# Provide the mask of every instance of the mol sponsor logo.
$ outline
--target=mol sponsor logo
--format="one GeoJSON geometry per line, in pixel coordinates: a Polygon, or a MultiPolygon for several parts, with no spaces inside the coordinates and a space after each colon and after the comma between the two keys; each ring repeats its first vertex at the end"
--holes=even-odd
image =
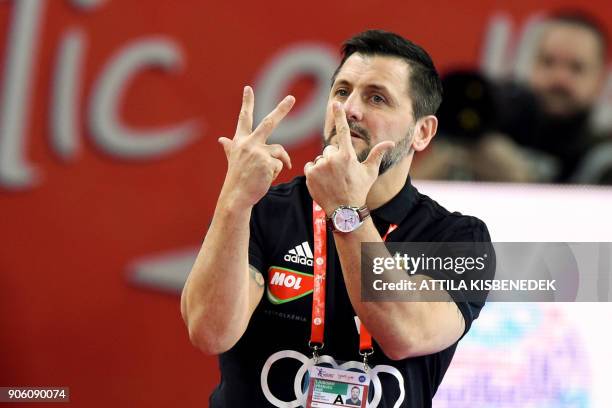
{"type": "Polygon", "coordinates": [[[274,304],[282,304],[302,297],[310,294],[313,290],[314,280],[313,275],[275,266],[271,266],[268,271],[268,275],[267,298],[274,304]]]}

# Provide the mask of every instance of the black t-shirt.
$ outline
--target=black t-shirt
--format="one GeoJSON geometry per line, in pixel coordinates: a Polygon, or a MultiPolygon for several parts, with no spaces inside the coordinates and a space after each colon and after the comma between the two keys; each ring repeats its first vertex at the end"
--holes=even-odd
{"type": "MultiPolygon", "coordinates": [[[[249,263],[263,273],[266,283],[263,298],[254,312],[245,333],[234,347],[220,356],[221,381],[210,398],[211,408],[260,407],[282,406],[279,401],[296,402],[295,386],[300,387],[300,379],[296,380],[299,370],[311,355],[308,345],[312,310],[313,256],[312,200],[307,189],[304,177],[298,177],[291,182],[273,187],[252,211],[249,252],[249,263]]],[[[427,196],[420,194],[412,185],[408,176],[405,186],[392,200],[372,212],[373,222],[382,236],[392,223],[399,227],[388,236],[387,242],[490,242],[490,237],[485,224],[477,218],[449,212],[427,196]]],[[[328,233],[327,263],[325,344],[322,354],[330,355],[339,363],[347,361],[359,361],[356,315],[349,300],[332,234],[328,233]]],[[[395,361],[387,358],[374,339],[374,354],[368,359],[371,367],[379,366],[388,371],[394,367],[401,375],[405,392],[403,407],[430,407],[432,399],[450,363],[456,348],[456,344],[435,354],[395,361]]],[[[396,377],[385,372],[377,373],[382,385],[382,398],[377,407],[393,407],[399,396],[400,388],[396,377]]],[[[466,333],[485,302],[464,302],[454,298],[464,318],[466,333]]]]}

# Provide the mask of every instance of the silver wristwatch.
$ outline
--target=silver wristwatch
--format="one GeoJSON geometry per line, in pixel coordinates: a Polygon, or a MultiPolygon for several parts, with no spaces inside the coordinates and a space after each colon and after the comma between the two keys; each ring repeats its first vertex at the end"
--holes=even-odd
{"type": "Polygon", "coordinates": [[[331,231],[337,231],[347,233],[355,230],[362,225],[365,219],[370,216],[370,211],[365,205],[361,207],[347,206],[341,206],[335,209],[331,215],[327,217],[328,225],[331,231]]]}

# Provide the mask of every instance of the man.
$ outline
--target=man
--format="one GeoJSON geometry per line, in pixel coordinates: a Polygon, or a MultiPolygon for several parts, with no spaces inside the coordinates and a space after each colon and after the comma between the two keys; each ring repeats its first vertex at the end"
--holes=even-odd
{"type": "Polygon", "coordinates": [[[359,406],[361,406],[361,400],[359,399],[360,393],[360,389],[355,386],[351,388],[351,397],[345,401],[345,404],[359,406]]]}
{"type": "Polygon", "coordinates": [[[526,90],[515,84],[502,84],[498,86],[497,108],[499,117],[496,129],[482,136],[478,142],[468,148],[450,143],[444,148],[435,145],[430,158],[418,166],[418,176],[426,178],[447,178],[450,169],[460,169],[460,173],[479,180],[527,182],[576,182],[605,183],[603,172],[607,166],[612,168],[612,161],[608,160],[599,172],[592,170],[589,177],[582,168],[590,164],[589,154],[600,149],[599,143],[606,140],[591,128],[591,117],[605,82],[607,58],[607,35],[598,22],[586,14],[574,12],[550,14],[542,23],[536,41],[533,63],[525,82],[526,90]]]}
{"type": "MultiPolygon", "coordinates": [[[[584,14],[574,13],[561,13],[552,15],[542,23],[542,29],[538,39],[535,57],[528,81],[528,88],[535,94],[536,106],[540,112],[539,117],[534,118],[533,130],[524,129],[524,115],[505,118],[506,124],[502,130],[521,146],[530,149],[535,155],[516,155],[523,158],[527,165],[523,168],[532,169],[534,175],[538,176],[537,162],[548,157],[554,164],[554,171],[550,172],[550,181],[559,182],[570,182],[590,149],[596,148],[601,139],[592,129],[590,121],[593,109],[601,93],[605,80],[607,57],[607,39],[603,28],[592,18],[584,14]]],[[[486,153],[495,153],[497,149],[488,149],[486,153]]],[[[493,154],[490,160],[497,160],[497,156],[493,154]]],[[[512,112],[512,108],[505,111],[512,112]]]]}
{"type": "Polygon", "coordinates": [[[553,16],[545,23],[541,34],[534,65],[529,78],[529,86],[535,94],[539,106],[544,114],[530,138],[517,138],[518,143],[551,156],[556,160],[558,169],[552,181],[563,182],[583,182],[607,184],[611,181],[607,174],[612,167],[612,161],[608,160],[600,166],[600,170],[589,175],[585,171],[593,162],[591,154],[602,149],[602,144],[609,138],[599,134],[591,127],[592,113],[604,86],[606,70],[608,42],[605,30],[596,20],[584,14],[574,13],[561,13],[553,16]]]}
{"type": "Polygon", "coordinates": [[[551,15],[543,24],[537,45],[535,59],[528,80],[529,86],[538,99],[545,114],[560,120],[567,119],[590,112],[598,99],[604,82],[607,56],[607,42],[606,35],[599,24],[586,15],[571,13],[551,15]]]}
{"type": "Polygon", "coordinates": [[[381,242],[384,234],[388,241],[491,241],[483,221],[447,211],[413,187],[408,176],[414,152],[423,150],[434,137],[438,122],[434,115],[441,101],[441,83],[431,59],[423,49],[395,34],[371,29],[352,38],[344,44],[342,62],[334,74],[325,117],[323,154],[305,165],[304,176],[273,188],[269,187],[284,167],[291,167],[290,157],[281,145],[266,145],[267,137],[295,103],[289,95],[252,131],[254,96],[250,87],[245,87],[242,106],[234,139],[220,138],[228,160],[228,170],[210,227],[182,294],[181,309],[192,343],[206,353],[220,354],[221,383],[210,398],[210,407],[275,406],[300,406],[302,394],[302,377],[312,354],[308,346],[312,314],[313,267],[320,259],[313,260],[313,209],[319,208],[329,217],[344,205],[371,211],[351,231],[339,232],[344,226],[333,223],[335,231],[327,234],[327,258],[325,334],[322,351],[331,365],[359,359],[358,319],[369,331],[375,341],[369,363],[383,388],[379,407],[392,407],[400,398],[407,407],[429,406],[460,340],[484,304],[445,295],[448,302],[362,302],[360,296],[360,250],[362,242],[381,242]]]}

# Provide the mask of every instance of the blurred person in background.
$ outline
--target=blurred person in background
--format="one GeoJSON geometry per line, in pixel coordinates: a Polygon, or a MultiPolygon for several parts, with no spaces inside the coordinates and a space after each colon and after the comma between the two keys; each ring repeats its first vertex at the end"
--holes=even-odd
{"type": "Polygon", "coordinates": [[[526,182],[577,182],[607,184],[612,183],[612,145],[609,135],[600,134],[591,126],[591,117],[604,84],[607,58],[607,36],[601,25],[593,17],[577,12],[552,14],[543,21],[535,49],[534,61],[525,84],[513,82],[493,83],[475,72],[452,72],[444,78],[445,101],[440,109],[440,139],[446,139],[432,148],[425,160],[420,161],[413,174],[415,178],[526,182]]]}

